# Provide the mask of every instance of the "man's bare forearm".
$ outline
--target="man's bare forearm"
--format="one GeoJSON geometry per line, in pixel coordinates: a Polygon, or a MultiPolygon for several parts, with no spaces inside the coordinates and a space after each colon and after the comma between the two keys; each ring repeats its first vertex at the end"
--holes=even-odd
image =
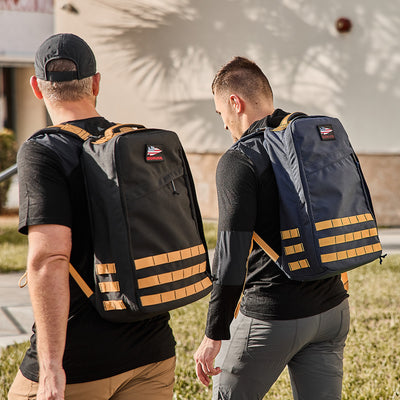
{"type": "Polygon", "coordinates": [[[68,260],[62,257],[53,256],[41,262],[41,265],[37,265],[33,262],[28,264],[28,271],[29,287],[35,320],[38,339],[37,343],[40,366],[41,370],[53,367],[62,367],[62,359],[64,351],[69,307],[69,283],[68,260]]]}
{"type": "Polygon", "coordinates": [[[69,259],[71,248],[71,233],[69,228],[57,225],[37,225],[29,228],[28,282],[36,326],[37,338],[37,346],[39,365],[39,386],[37,400],[60,400],[64,399],[66,379],[62,364],[65,347],[70,298],[69,287],[69,259]]]}

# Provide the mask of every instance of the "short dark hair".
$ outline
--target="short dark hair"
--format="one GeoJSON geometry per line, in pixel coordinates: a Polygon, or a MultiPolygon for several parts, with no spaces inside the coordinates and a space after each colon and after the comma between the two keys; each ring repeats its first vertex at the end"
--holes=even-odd
{"type": "Polygon", "coordinates": [[[273,93],[270,85],[268,79],[256,63],[244,57],[235,57],[218,71],[212,83],[212,91],[214,95],[216,92],[235,91],[247,98],[250,99],[256,96],[263,95],[272,101],[273,97],[273,93]]]}

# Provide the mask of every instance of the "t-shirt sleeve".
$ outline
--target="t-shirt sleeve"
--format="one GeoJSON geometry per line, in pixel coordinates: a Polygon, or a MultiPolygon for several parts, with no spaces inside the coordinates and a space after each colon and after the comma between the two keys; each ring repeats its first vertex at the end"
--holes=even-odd
{"type": "Polygon", "coordinates": [[[217,245],[215,251],[213,266],[213,273],[214,279],[207,318],[206,335],[210,338],[216,340],[230,339],[229,326],[233,318],[235,309],[240,297],[246,277],[246,265],[257,215],[257,180],[253,165],[247,157],[237,150],[230,150],[222,156],[218,165],[216,177],[219,213],[217,245]]]}
{"type": "Polygon", "coordinates": [[[68,188],[68,181],[60,160],[55,152],[49,148],[33,140],[29,140],[20,147],[17,158],[19,191],[19,231],[24,234],[28,234],[28,226],[46,224],[57,224],[71,227],[72,223],[70,194],[68,188]]]}

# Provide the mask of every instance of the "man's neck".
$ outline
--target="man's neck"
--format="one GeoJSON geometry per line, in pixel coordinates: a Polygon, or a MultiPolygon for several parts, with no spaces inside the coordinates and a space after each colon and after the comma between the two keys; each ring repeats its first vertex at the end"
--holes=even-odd
{"type": "Polygon", "coordinates": [[[47,103],[46,105],[53,124],[56,125],[65,122],[69,121],[85,119],[100,116],[95,107],[91,102],[84,100],[81,101],[73,102],[47,103]]]}
{"type": "Polygon", "coordinates": [[[274,108],[272,104],[267,104],[262,107],[253,108],[249,110],[247,114],[245,113],[243,117],[242,124],[243,133],[246,132],[249,127],[255,122],[264,118],[269,115],[273,114],[274,110],[274,108]]]}

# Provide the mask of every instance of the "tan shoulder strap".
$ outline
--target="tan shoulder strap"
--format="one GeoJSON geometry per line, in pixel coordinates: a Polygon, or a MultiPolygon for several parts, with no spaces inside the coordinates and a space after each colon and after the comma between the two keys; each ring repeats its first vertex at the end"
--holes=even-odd
{"type": "Polygon", "coordinates": [[[87,284],[76,270],[72,265],[73,264],[69,264],[69,271],[71,275],[75,281],[87,297],[89,298],[93,295],[93,291],[92,290],[87,284]]]}
{"type": "Polygon", "coordinates": [[[286,129],[294,115],[305,115],[304,113],[300,112],[294,112],[285,116],[282,120],[279,126],[271,130],[274,131],[281,131],[285,129],[286,129]]]}
{"type": "Polygon", "coordinates": [[[62,130],[76,134],[78,136],[85,141],[90,137],[90,133],[86,131],[83,129],[71,124],[61,124],[52,126],[53,127],[59,128],[62,130]]]}
{"type": "Polygon", "coordinates": [[[253,239],[264,251],[275,263],[278,260],[279,256],[256,232],[253,232],[253,239]]]}
{"type": "MultiPolygon", "coordinates": [[[[69,272],[75,281],[87,297],[89,298],[93,295],[93,291],[91,289],[76,270],[69,262],[69,272]]],[[[21,288],[25,287],[28,283],[28,279],[27,270],[20,278],[18,283],[20,288],[21,288]]]]}

